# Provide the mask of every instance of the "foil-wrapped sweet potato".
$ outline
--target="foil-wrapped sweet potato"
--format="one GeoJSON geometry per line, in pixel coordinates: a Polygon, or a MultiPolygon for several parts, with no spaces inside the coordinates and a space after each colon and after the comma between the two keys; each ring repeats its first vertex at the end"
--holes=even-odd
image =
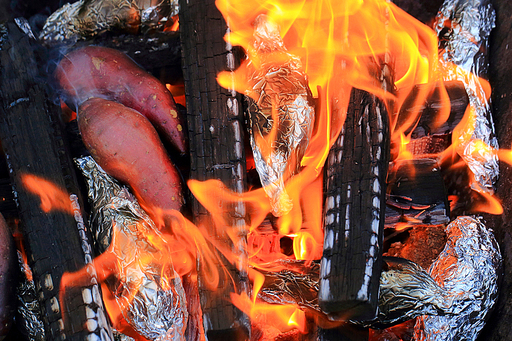
{"type": "Polygon", "coordinates": [[[57,80],[63,92],[64,101],[73,107],[78,107],[86,100],[93,97],[99,97],[118,102],[139,112],[149,119],[159,132],[165,137],[183,154],[187,149],[187,142],[174,100],[171,94],[159,80],[139,67],[135,62],[122,52],[109,48],[97,46],[88,46],[83,48],[76,49],[65,55],[58,65],[55,74],[57,80]]]}

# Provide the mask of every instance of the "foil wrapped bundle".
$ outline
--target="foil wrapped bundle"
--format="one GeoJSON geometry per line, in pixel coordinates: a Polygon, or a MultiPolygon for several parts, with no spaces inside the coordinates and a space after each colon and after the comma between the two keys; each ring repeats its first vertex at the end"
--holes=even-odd
{"type": "Polygon", "coordinates": [[[263,271],[265,278],[264,284],[258,294],[258,298],[265,302],[275,304],[296,304],[306,310],[320,311],[318,304],[319,276],[320,263],[314,262],[306,266],[303,261],[291,260],[282,260],[277,264],[285,266],[288,269],[277,272],[268,271],[263,271]]]}
{"type": "MultiPolygon", "coordinates": [[[[496,301],[498,293],[498,275],[501,265],[501,254],[497,243],[493,235],[479,220],[469,217],[459,217],[447,226],[446,230],[448,241],[444,249],[431,266],[428,272],[413,262],[402,258],[383,257],[385,264],[380,279],[378,314],[375,319],[367,321],[346,321],[360,326],[381,329],[418,317],[415,328],[416,340],[475,340],[483,326],[488,315],[496,301]]],[[[319,273],[319,264],[314,262],[307,266],[302,261],[289,261],[285,266],[289,269],[278,272],[264,272],[265,281],[258,295],[259,299],[271,304],[296,304],[302,308],[323,315],[317,300],[319,273]]],[[[324,315],[327,320],[333,317],[324,315]]]]}
{"type": "Polygon", "coordinates": [[[250,140],[257,172],[266,193],[269,197],[273,215],[281,216],[289,212],[293,208],[293,203],[285,189],[285,181],[300,171],[300,163],[310,140],[314,123],[315,112],[312,95],[308,86],[306,75],[303,71],[300,59],[287,51],[280,34],[278,26],[268,20],[265,15],[260,15],[255,19],[253,51],[248,52],[257,57],[260,63],[256,68],[252,62],[248,64],[248,69],[252,71],[248,78],[249,89],[245,93],[249,98],[250,132],[250,140]]]}
{"type": "Polygon", "coordinates": [[[80,39],[93,36],[114,29],[134,33],[138,32],[141,26],[151,30],[162,27],[174,16],[178,14],[179,8],[177,0],[80,0],[73,3],[68,3],[53,13],[47,20],[39,36],[40,40],[48,44],[60,42],[75,42],[80,39]]]}
{"type": "Polygon", "coordinates": [[[171,341],[184,340],[188,316],[185,293],[180,277],[174,270],[171,259],[161,260],[162,257],[155,248],[155,238],[165,243],[154,223],[141,208],[135,198],[125,187],[121,186],[98,165],[90,156],[74,160],[87,180],[89,198],[91,205],[91,228],[96,241],[95,247],[101,252],[108,252],[112,248],[111,244],[120,244],[119,250],[115,250],[116,261],[121,271],[115,283],[107,283],[117,303],[122,309],[123,316],[133,329],[148,340],[171,341]]]}
{"type": "Polygon", "coordinates": [[[473,189],[481,192],[494,193],[493,185],[499,174],[499,167],[496,153],[479,149],[478,144],[482,141],[492,148],[497,149],[498,145],[489,101],[487,101],[483,86],[477,78],[466,76],[469,72],[478,77],[486,77],[488,65],[487,55],[490,31],[495,27],[496,14],[489,0],[445,0],[436,19],[434,28],[438,35],[442,51],[441,58],[441,65],[445,81],[457,80],[463,83],[474,111],[474,128],[471,123],[462,134],[463,138],[459,142],[457,149],[458,154],[463,158],[474,175],[476,180],[472,185],[473,189]],[[465,72],[462,72],[449,66],[450,62],[456,65],[465,72]],[[466,136],[471,136],[471,140],[465,140],[466,136]]]}
{"type": "Polygon", "coordinates": [[[23,261],[23,257],[20,251],[18,251],[18,263],[20,267],[20,271],[23,275],[16,288],[16,292],[18,304],[16,317],[19,328],[27,340],[32,341],[42,341],[46,340],[45,330],[41,314],[41,308],[37,296],[35,284],[31,276],[27,276],[31,271],[27,264],[23,261]]]}
{"type": "Polygon", "coordinates": [[[498,275],[500,271],[502,259],[499,247],[491,231],[488,230],[482,222],[471,217],[459,217],[447,226],[446,232],[448,239],[445,248],[430,267],[429,272],[433,279],[438,283],[445,293],[445,297],[451,306],[443,312],[442,316],[423,316],[418,319],[415,326],[415,341],[450,340],[476,340],[488,317],[498,297],[498,275]]]}

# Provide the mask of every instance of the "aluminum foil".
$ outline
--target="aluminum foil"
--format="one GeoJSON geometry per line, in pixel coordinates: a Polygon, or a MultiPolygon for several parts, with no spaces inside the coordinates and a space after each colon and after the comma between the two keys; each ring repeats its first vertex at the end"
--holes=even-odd
{"type": "Polygon", "coordinates": [[[245,93],[249,98],[250,132],[250,140],[257,172],[266,193],[269,197],[273,214],[280,217],[292,210],[293,204],[285,189],[285,180],[299,172],[301,160],[309,143],[313,129],[315,110],[313,104],[313,100],[301,62],[299,58],[289,53],[284,45],[277,26],[269,21],[265,15],[260,15],[255,20],[254,35],[254,50],[250,52],[258,57],[261,63],[257,69],[252,63],[248,63],[248,69],[253,70],[248,78],[249,88],[245,93]],[[276,62],[272,60],[272,55],[280,55],[280,61],[276,62]]]}
{"type": "Polygon", "coordinates": [[[446,231],[448,239],[445,248],[430,267],[429,272],[432,277],[443,289],[452,305],[445,312],[443,316],[423,316],[418,319],[415,326],[415,341],[450,340],[476,340],[498,298],[498,275],[500,271],[502,260],[499,247],[491,231],[489,231],[481,221],[470,217],[459,217],[448,225],[446,231]]]}
{"type": "Polygon", "coordinates": [[[20,251],[18,251],[18,263],[20,267],[20,273],[23,274],[16,289],[16,293],[18,302],[16,319],[18,327],[21,331],[27,341],[42,341],[46,340],[45,330],[42,318],[40,305],[37,297],[35,285],[33,280],[28,278],[27,273],[32,271],[28,267],[28,266],[24,261],[20,251]]]}
{"type": "Polygon", "coordinates": [[[414,262],[402,258],[390,257],[384,257],[387,269],[381,273],[378,309],[377,317],[373,320],[360,323],[353,322],[367,327],[382,328],[406,321],[422,315],[436,315],[445,313],[450,309],[453,298],[448,295],[433,279],[426,271],[414,262]]]}
{"type": "Polygon", "coordinates": [[[114,29],[134,33],[138,32],[141,27],[145,29],[156,29],[161,28],[179,12],[178,0],[80,0],[73,3],[68,3],[53,13],[47,20],[39,36],[40,41],[48,44],[62,42],[75,42],[80,39],[93,36],[114,29]]]}
{"type": "Polygon", "coordinates": [[[181,279],[172,266],[172,259],[163,266],[155,262],[147,262],[148,256],[158,252],[147,238],[149,232],[155,238],[162,237],[153,221],[149,217],[141,208],[135,198],[125,187],[121,186],[100,167],[91,157],[89,156],[74,160],[87,180],[89,200],[91,204],[91,228],[96,241],[95,247],[100,251],[107,251],[114,235],[123,241],[121,254],[117,255],[117,261],[122,272],[126,275],[125,280],[119,280],[112,286],[112,293],[118,303],[122,307],[127,305],[126,296],[134,294],[133,298],[128,304],[127,308],[122,311],[123,316],[133,329],[148,340],[169,341],[185,340],[184,336],[188,317],[185,294],[181,279]]]}
{"type": "MultiPolygon", "coordinates": [[[[363,327],[384,328],[418,317],[415,329],[416,341],[439,340],[475,340],[498,297],[498,275],[501,265],[501,256],[499,247],[492,233],[477,219],[470,217],[459,217],[447,226],[446,232],[448,239],[446,246],[427,272],[414,262],[402,258],[384,257],[385,265],[380,278],[378,313],[375,319],[367,321],[347,321],[363,327]]],[[[294,303],[306,310],[311,310],[323,316],[317,300],[319,273],[319,263],[308,265],[300,261],[286,261],[288,269],[278,272],[264,272],[265,281],[257,297],[267,303],[280,304],[294,303]]],[[[333,317],[324,315],[327,320],[333,317]]]]}
{"type": "Polygon", "coordinates": [[[497,150],[498,143],[495,133],[490,104],[485,98],[484,90],[480,82],[473,77],[468,77],[462,72],[458,72],[448,66],[451,62],[463,70],[485,78],[488,66],[487,55],[490,31],[495,27],[496,14],[489,0],[445,0],[436,18],[435,29],[438,35],[443,52],[441,56],[441,67],[444,72],[444,81],[458,80],[463,83],[469,98],[470,104],[475,110],[475,123],[474,132],[468,129],[465,133],[472,138],[468,141],[461,140],[457,152],[464,160],[474,175],[476,181],[472,183],[472,188],[480,192],[493,193],[493,186],[499,174],[498,158],[494,152],[476,152],[479,139],[497,150]]]}
{"type": "Polygon", "coordinates": [[[306,266],[303,261],[291,260],[284,260],[279,263],[289,269],[276,272],[270,272],[263,271],[265,278],[264,284],[258,293],[258,298],[268,303],[277,304],[297,304],[302,308],[321,312],[318,303],[319,277],[319,270],[320,266],[319,262],[314,262],[306,266]]]}

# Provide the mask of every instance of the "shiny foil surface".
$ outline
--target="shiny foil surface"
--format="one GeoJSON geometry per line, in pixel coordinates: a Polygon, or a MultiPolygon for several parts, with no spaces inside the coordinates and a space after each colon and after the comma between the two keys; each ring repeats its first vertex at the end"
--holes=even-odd
{"type": "Polygon", "coordinates": [[[455,341],[468,340],[476,340],[488,317],[498,297],[498,277],[502,264],[502,259],[499,247],[493,235],[480,220],[466,216],[460,216],[448,225],[446,231],[448,239],[445,248],[430,267],[429,272],[432,277],[444,291],[445,298],[450,304],[449,308],[444,311],[442,316],[423,316],[418,319],[415,326],[415,341],[451,340],[455,341]]]}
{"type": "Polygon", "coordinates": [[[491,151],[485,151],[478,148],[481,140],[491,147],[497,149],[498,145],[492,116],[490,103],[486,98],[483,86],[476,77],[467,77],[467,71],[479,77],[486,78],[488,65],[487,55],[490,33],[495,26],[496,14],[489,0],[445,0],[438,14],[434,28],[438,35],[442,50],[441,59],[441,68],[443,72],[445,81],[457,80],[463,83],[469,98],[470,104],[474,109],[474,125],[467,125],[462,133],[457,150],[475,176],[475,181],[472,185],[473,189],[481,192],[494,193],[493,185],[499,174],[498,157],[491,151]],[[457,65],[460,69],[450,67],[451,63],[457,65]],[[465,138],[471,136],[469,140],[465,138]]]}
{"type": "Polygon", "coordinates": [[[250,132],[250,140],[257,172],[266,193],[269,197],[273,214],[280,217],[292,210],[293,204],[285,188],[286,180],[299,172],[301,160],[309,143],[313,129],[315,112],[313,100],[301,62],[299,58],[289,53],[284,45],[277,26],[267,20],[266,16],[261,15],[256,18],[254,32],[254,50],[249,52],[258,57],[261,64],[256,68],[251,62],[247,68],[252,71],[248,78],[249,88],[245,93],[249,98],[250,132]],[[279,62],[272,58],[279,55],[279,62]]]}
{"type": "MultiPolygon", "coordinates": [[[[428,271],[411,261],[402,258],[384,257],[385,266],[380,279],[378,313],[375,319],[367,321],[347,321],[360,326],[381,329],[418,317],[415,329],[415,341],[448,340],[472,340],[476,339],[497,299],[498,293],[498,277],[502,260],[499,247],[493,235],[480,220],[470,217],[462,216],[450,223],[446,229],[448,240],[444,249],[436,259],[428,271]]],[[[286,265],[289,269],[278,272],[264,272],[265,281],[258,295],[259,299],[271,304],[297,304],[303,309],[323,315],[317,300],[319,273],[319,264],[314,262],[308,265],[302,261],[287,261],[286,265]]],[[[327,320],[333,318],[324,315],[327,320]]]]}
{"type": "Polygon", "coordinates": [[[93,36],[112,29],[135,33],[141,28],[146,29],[157,29],[163,26],[173,16],[178,14],[179,9],[178,0],[79,0],[75,2],[66,4],[53,13],[47,20],[39,36],[41,41],[48,44],[62,42],[74,42],[80,39],[93,36]]]}
{"type": "Polygon", "coordinates": [[[154,246],[154,238],[162,237],[154,223],[141,208],[135,198],[125,187],[121,186],[100,167],[90,156],[74,160],[87,180],[89,200],[91,204],[90,224],[95,241],[95,248],[100,252],[111,252],[112,244],[120,243],[120,250],[116,250],[116,261],[121,271],[115,283],[107,283],[122,311],[123,316],[133,329],[148,340],[171,341],[183,340],[188,318],[185,293],[180,277],[175,271],[170,259],[161,266],[161,262],[151,261],[152,257],[157,260],[160,256],[154,246]]]}

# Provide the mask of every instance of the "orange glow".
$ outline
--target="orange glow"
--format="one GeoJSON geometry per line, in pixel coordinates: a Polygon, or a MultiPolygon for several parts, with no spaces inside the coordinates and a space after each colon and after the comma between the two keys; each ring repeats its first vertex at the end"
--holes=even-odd
{"type": "Polygon", "coordinates": [[[275,327],[281,333],[295,328],[303,333],[307,333],[306,326],[306,322],[305,313],[297,305],[291,304],[282,304],[284,305],[271,304],[260,302],[255,303],[244,294],[239,295],[235,294],[231,294],[231,299],[235,306],[251,317],[252,323],[275,327]]]}
{"type": "Polygon", "coordinates": [[[415,157],[414,156],[412,152],[408,150],[407,146],[410,142],[411,140],[410,136],[406,136],[402,133],[399,135],[400,139],[398,155],[396,159],[397,160],[411,160],[415,157]]]}
{"type": "Polygon", "coordinates": [[[21,180],[24,187],[30,192],[38,196],[41,201],[41,209],[46,213],[53,211],[61,211],[73,215],[73,208],[70,196],[65,189],[61,188],[49,181],[35,175],[29,174],[21,174],[21,180]]]}
{"type": "Polygon", "coordinates": [[[478,202],[474,205],[472,209],[474,212],[481,213],[481,212],[486,213],[497,215],[501,215],[503,212],[503,208],[500,201],[494,196],[488,193],[484,192],[478,193],[483,197],[484,201],[482,203],[478,202]]]}
{"type": "Polygon", "coordinates": [[[171,93],[175,102],[182,105],[186,107],[185,91],[184,86],[183,84],[174,85],[170,84],[166,84],[166,87],[171,93]]]}
{"type": "Polygon", "coordinates": [[[165,212],[165,220],[170,222],[168,227],[162,231],[155,226],[140,223],[120,226],[114,223],[111,243],[108,249],[83,268],[73,273],[65,273],[62,278],[61,285],[61,299],[65,294],[66,288],[83,285],[90,285],[96,281],[102,284],[103,296],[108,313],[116,328],[139,340],[144,340],[133,331],[123,317],[130,306],[146,276],[157,283],[164,290],[168,290],[174,278],[196,271],[197,257],[199,257],[201,266],[198,270],[205,273],[204,280],[207,287],[213,290],[218,286],[219,276],[216,265],[218,261],[206,241],[201,230],[185,218],[177,211],[165,212]],[[112,277],[115,277],[115,284],[112,283],[112,277]]]}

